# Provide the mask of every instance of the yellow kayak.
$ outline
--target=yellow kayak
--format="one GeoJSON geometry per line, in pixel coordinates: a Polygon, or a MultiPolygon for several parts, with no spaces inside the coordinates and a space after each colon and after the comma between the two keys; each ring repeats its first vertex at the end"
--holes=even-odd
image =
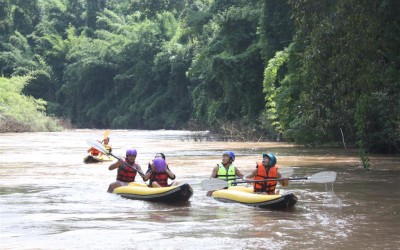
{"type": "Polygon", "coordinates": [[[144,183],[138,183],[134,182],[126,186],[119,187],[114,189],[113,193],[115,193],[125,198],[136,200],[141,200],[159,202],[175,203],[189,200],[193,194],[193,191],[190,185],[185,183],[181,185],[168,187],[154,188],[149,187],[144,183]]]}
{"type": "Polygon", "coordinates": [[[113,159],[112,158],[108,156],[103,154],[103,155],[98,156],[94,156],[90,155],[86,156],[83,160],[83,162],[87,164],[90,163],[95,163],[109,161],[113,161],[113,159]]]}
{"type": "Polygon", "coordinates": [[[293,193],[281,194],[276,194],[272,195],[253,193],[253,187],[234,186],[227,189],[217,190],[212,193],[212,197],[217,200],[224,202],[235,202],[251,206],[269,209],[284,209],[292,207],[296,204],[298,199],[293,193]]]}

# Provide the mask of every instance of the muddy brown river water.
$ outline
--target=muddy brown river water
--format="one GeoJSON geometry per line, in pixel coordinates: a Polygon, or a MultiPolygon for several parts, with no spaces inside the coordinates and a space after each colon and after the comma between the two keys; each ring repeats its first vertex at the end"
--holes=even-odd
{"type": "Polygon", "coordinates": [[[215,142],[187,141],[188,131],[171,131],[111,130],[110,136],[114,154],[124,156],[125,149],[135,147],[138,151],[137,159],[144,169],[157,152],[165,153],[171,169],[179,181],[189,183],[195,192],[190,201],[178,206],[125,199],[106,192],[109,183],[115,180],[116,171],[108,171],[109,163],[86,164],[82,161],[88,148],[87,139],[101,139],[104,130],[70,130],[57,133],[15,133],[0,134],[0,249],[400,249],[400,156],[374,155],[370,157],[373,167],[368,170],[362,168],[356,150],[351,149],[313,148],[299,148],[285,143],[215,142]],[[337,171],[336,181],[331,185],[294,181],[281,192],[293,192],[300,199],[295,207],[285,211],[272,211],[236,204],[219,202],[206,196],[206,191],[201,189],[200,182],[207,178],[225,150],[232,150],[237,154],[235,164],[243,173],[249,173],[260,159],[262,152],[269,151],[276,153],[280,168],[291,167],[295,169],[293,177],[309,176],[322,171],[337,171]]]}

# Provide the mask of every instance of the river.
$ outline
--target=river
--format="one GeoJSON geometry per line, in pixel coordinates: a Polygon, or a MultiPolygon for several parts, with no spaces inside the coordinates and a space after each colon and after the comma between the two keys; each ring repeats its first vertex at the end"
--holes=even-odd
{"type": "Polygon", "coordinates": [[[45,133],[12,133],[0,134],[0,249],[257,249],[400,249],[400,157],[394,156],[372,155],[370,159],[373,166],[370,170],[362,169],[356,149],[300,148],[285,143],[213,142],[187,140],[190,131],[171,131],[111,130],[110,136],[114,154],[122,156],[127,148],[136,148],[138,152],[137,160],[143,169],[158,151],[165,153],[168,163],[179,181],[189,183],[195,192],[190,201],[178,206],[125,199],[106,192],[109,183],[115,181],[116,171],[108,171],[109,163],[86,164],[82,161],[88,148],[87,139],[101,139],[104,130],[68,130],[63,132],[45,133]],[[322,171],[337,171],[336,181],[331,185],[294,181],[282,192],[292,192],[300,199],[295,207],[286,211],[273,211],[229,203],[222,203],[206,196],[206,191],[201,189],[200,182],[207,178],[225,150],[233,150],[236,154],[235,165],[244,173],[249,173],[260,159],[262,152],[270,151],[276,153],[280,168],[291,167],[295,169],[293,177],[309,176],[322,171]]]}

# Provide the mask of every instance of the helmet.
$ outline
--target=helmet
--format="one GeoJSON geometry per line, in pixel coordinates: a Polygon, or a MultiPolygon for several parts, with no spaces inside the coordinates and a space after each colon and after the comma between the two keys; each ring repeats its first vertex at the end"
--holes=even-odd
{"type": "Polygon", "coordinates": [[[161,172],[165,171],[167,165],[166,164],[165,160],[161,158],[157,158],[153,160],[153,162],[157,172],[161,172]]]}
{"type": "Polygon", "coordinates": [[[263,158],[268,157],[270,160],[268,166],[270,167],[276,165],[277,161],[277,160],[274,154],[272,153],[263,153],[263,158]]]}
{"type": "Polygon", "coordinates": [[[127,150],[126,151],[126,156],[131,155],[135,155],[136,157],[137,153],[137,150],[135,149],[129,149],[127,150]]]}
{"type": "Polygon", "coordinates": [[[234,162],[235,158],[235,154],[231,151],[227,151],[223,153],[223,155],[227,155],[231,157],[234,162]]]}

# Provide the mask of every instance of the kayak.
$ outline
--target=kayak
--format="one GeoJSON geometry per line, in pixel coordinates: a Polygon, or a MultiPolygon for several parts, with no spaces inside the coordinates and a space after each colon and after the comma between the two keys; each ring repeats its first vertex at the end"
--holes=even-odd
{"type": "Polygon", "coordinates": [[[292,207],[296,204],[298,199],[293,193],[281,194],[276,194],[272,195],[253,193],[253,187],[238,186],[234,186],[227,189],[218,190],[213,192],[211,196],[215,199],[219,201],[233,203],[239,203],[247,205],[261,208],[266,209],[286,209],[292,207]]]}
{"type": "Polygon", "coordinates": [[[190,185],[186,183],[181,185],[168,187],[155,188],[149,187],[144,183],[140,183],[132,182],[128,186],[124,186],[116,188],[113,192],[125,198],[136,200],[140,200],[156,202],[177,203],[187,201],[191,198],[193,194],[193,190],[190,185]]]}
{"type": "Polygon", "coordinates": [[[96,156],[89,155],[87,156],[83,159],[83,162],[87,164],[90,163],[95,163],[108,161],[112,161],[113,159],[110,157],[106,155],[96,156]]]}

